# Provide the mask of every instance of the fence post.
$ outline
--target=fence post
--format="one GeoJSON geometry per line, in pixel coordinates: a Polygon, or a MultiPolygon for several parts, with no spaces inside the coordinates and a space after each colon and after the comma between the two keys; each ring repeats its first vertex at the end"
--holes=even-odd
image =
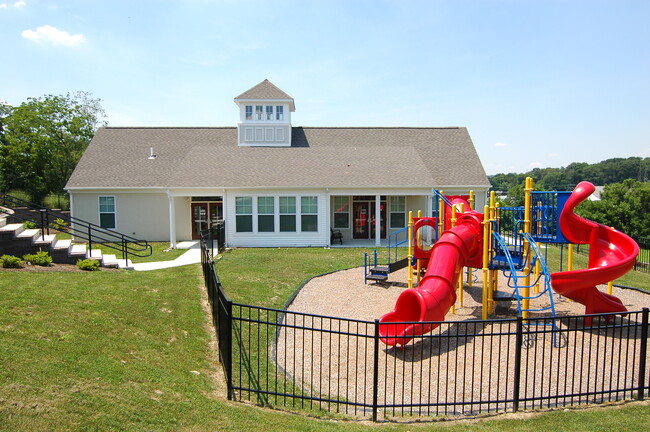
{"type": "Polygon", "coordinates": [[[516,340],[514,380],[513,387],[513,411],[517,412],[519,408],[520,394],[521,367],[521,363],[523,339],[523,318],[519,316],[516,323],[516,340]]]}
{"type": "Polygon", "coordinates": [[[228,400],[234,400],[234,395],[232,379],[232,300],[225,300],[225,309],[222,322],[219,329],[224,342],[224,349],[222,361],[224,362],[224,367],[226,374],[227,386],[228,400]]]}
{"type": "Polygon", "coordinates": [[[644,400],[645,379],[646,359],[646,355],[648,347],[648,323],[649,313],[650,309],[646,307],[642,309],[642,315],[641,338],[639,358],[639,384],[637,400],[644,400]]]}
{"type": "Polygon", "coordinates": [[[378,374],[379,362],[378,358],[379,354],[379,344],[380,340],[379,335],[379,320],[375,318],[374,333],[374,346],[373,369],[373,384],[372,395],[373,399],[372,406],[372,421],[377,423],[378,399],[378,374]]]}

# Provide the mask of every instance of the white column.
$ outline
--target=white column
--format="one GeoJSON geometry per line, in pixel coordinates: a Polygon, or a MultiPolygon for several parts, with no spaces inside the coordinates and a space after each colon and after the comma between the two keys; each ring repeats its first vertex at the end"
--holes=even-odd
{"type": "Polygon", "coordinates": [[[376,194],[375,200],[376,198],[375,207],[375,245],[380,247],[381,239],[381,196],[376,194]]]}
{"type": "Polygon", "coordinates": [[[170,248],[175,250],[176,246],[176,238],[175,217],[175,213],[174,198],[169,190],[167,191],[169,206],[169,216],[170,248]]]}

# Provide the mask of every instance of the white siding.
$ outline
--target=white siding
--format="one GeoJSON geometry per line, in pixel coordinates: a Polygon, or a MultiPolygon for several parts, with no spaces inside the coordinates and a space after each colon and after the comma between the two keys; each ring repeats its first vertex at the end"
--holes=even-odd
{"type": "Polygon", "coordinates": [[[271,193],[263,193],[252,191],[230,191],[224,199],[224,207],[226,223],[227,243],[229,247],[294,247],[325,246],[329,244],[329,220],[328,216],[329,206],[327,195],[324,191],[310,191],[289,190],[285,191],[275,191],[271,193]],[[235,197],[253,197],[253,205],[256,209],[255,201],[258,196],[274,196],[277,209],[279,196],[297,196],[297,232],[280,232],[278,215],[276,211],[275,232],[257,232],[256,211],[253,212],[253,232],[248,233],[236,232],[236,220],[235,197]],[[300,232],[300,200],[301,196],[316,196],[318,200],[318,232],[300,232]]]}

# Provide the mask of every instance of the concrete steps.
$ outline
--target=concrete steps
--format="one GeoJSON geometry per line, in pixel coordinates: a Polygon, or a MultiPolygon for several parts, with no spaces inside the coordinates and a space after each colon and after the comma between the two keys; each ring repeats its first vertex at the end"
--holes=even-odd
{"type": "Polygon", "coordinates": [[[129,260],[117,259],[116,254],[103,254],[100,249],[87,250],[87,245],[82,243],[75,243],[69,239],[57,239],[55,234],[47,234],[43,236],[40,229],[25,229],[23,224],[17,223],[7,223],[7,217],[0,217],[0,255],[4,254],[22,256],[28,253],[34,253],[40,250],[48,251],[56,263],[76,264],[77,260],[86,258],[98,260],[101,266],[114,268],[133,269],[133,263],[129,260]]]}

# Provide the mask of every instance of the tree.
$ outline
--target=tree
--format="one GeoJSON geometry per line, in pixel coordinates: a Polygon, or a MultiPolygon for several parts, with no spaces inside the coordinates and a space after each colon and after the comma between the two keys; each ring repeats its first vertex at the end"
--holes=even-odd
{"type": "Polygon", "coordinates": [[[33,201],[40,203],[47,194],[52,192],[61,194],[79,159],[99,126],[105,125],[105,114],[98,99],[93,99],[86,91],[62,96],[47,95],[41,98],[30,98],[12,111],[3,121],[4,130],[0,151],[2,177],[5,181],[5,188],[21,188],[30,194],[33,201]]]}
{"type": "Polygon", "coordinates": [[[615,228],[634,238],[650,237],[650,183],[642,182],[632,179],[628,179],[623,182],[607,185],[601,195],[601,201],[585,201],[576,209],[580,215],[586,218],[615,228]]]}

